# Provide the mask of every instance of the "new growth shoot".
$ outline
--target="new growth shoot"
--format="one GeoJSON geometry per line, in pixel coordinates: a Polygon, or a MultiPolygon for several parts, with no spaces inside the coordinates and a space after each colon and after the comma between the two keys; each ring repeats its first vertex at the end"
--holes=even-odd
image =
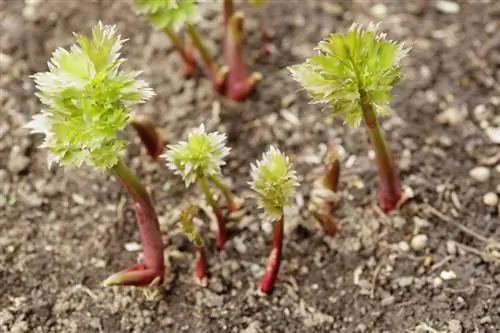
{"type": "Polygon", "coordinates": [[[221,168],[225,163],[224,159],[230,153],[230,148],[226,147],[226,135],[216,132],[206,133],[203,123],[200,127],[189,133],[187,141],[182,141],[175,145],[171,145],[167,146],[167,151],[162,157],[167,160],[167,167],[182,177],[187,188],[192,183],[197,183],[202,192],[205,197],[206,202],[210,205],[216,218],[218,229],[217,239],[216,241],[218,250],[222,249],[228,237],[226,223],[226,219],[218,202],[214,196],[210,184],[212,184],[221,191],[228,202],[228,211],[238,210],[242,204],[236,201],[230,190],[222,181],[221,168]]]}
{"type": "Polygon", "coordinates": [[[192,56],[186,57],[187,52],[185,47],[178,41],[177,32],[184,27],[186,32],[200,56],[205,72],[211,81],[215,90],[220,93],[223,93],[226,71],[219,69],[218,65],[214,62],[200,34],[195,25],[201,17],[197,7],[196,0],[136,0],[136,9],[140,12],[147,13],[150,21],[152,25],[159,29],[163,29],[174,45],[183,55],[184,60],[190,63],[195,59],[192,56]]]}
{"type": "Polygon", "coordinates": [[[199,15],[196,8],[196,4],[194,0],[135,0],[135,9],[138,13],[145,14],[152,25],[157,29],[163,31],[170,40],[174,47],[181,56],[183,60],[185,73],[189,76],[195,76],[197,69],[196,59],[190,47],[186,47],[179,33],[180,29],[186,24],[193,24],[198,21],[199,15]]]}
{"type": "Polygon", "coordinates": [[[196,249],[195,280],[199,285],[203,286],[207,286],[208,277],[207,264],[207,258],[203,238],[200,236],[195,227],[193,221],[197,213],[197,208],[191,204],[188,209],[184,210],[181,214],[181,219],[180,223],[183,231],[190,240],[195,245],[196,249]]]}
{"type": "Polygon", "coordinates": [[[335,235],[340,229],[332,217],[331,214],[338,200],[338,195],[337,195],[341,166],[340,162],[342,153],[339,147],[336,146],[327,152],[324,161],[324,171],[322,177],[315,183],[315,187],[311,193],[311,201],[309,210],[320,224],[327,235],[335,235]]]}
{"type": "Polygon", "coordinates": [[[128,143],[117,138],[118,132],[124,129],[131,121],[130,113],[133,106],[146,101],[154,94],[145,82],[136,78],[141,73],[121,70],[120,66],[125,60],[119,56],[124,40],[116,33],[116,26],[106,26],[99,22],[92,30],[91,38],[75,34],[77,41],[69,50],[58,48],[53,54],[48,66],[49,72],[38,73],[33,76],[38,90],[37,95],[44,107],[41,113],[35,115],[25,127],[31,129],[33,133],[42,133],[45,137],[41,147],[48,149],[49,164],[56,163],[65,166],[79,167],[85,165],[113,174],[129,193],[134,202],[139,228],[143,244],[144,262],[112,275],[104,281],[105,285],[125,285],[144,286],[163,283],[165,270],[162,239],[156,213],[147,190],[120,158],[128,143]]]}
{"type": "Polygon", "coordinates": [[[265,273],[262,279],[260,289],[263,293],[270,294],[276,281],[281,261],[283,243],[284,221],[284,208],[289,205],[295,194],[298,181],[294,170],[287,157],[272,145],[261,159],[251,166],[251,176],[252,180],[249,184],[255,192],[255,196],[258,201],[258,206],[263,209],[265,220],[274,223],[274,230],[272,248],[266,267],[265,273]]]}
{"type": "Polygon", "coordinates": [[[379,202],[382,209],[387,212],[396,208],[402,199],[402,190],[397,170],[381,128],[377,117],[389,114],[391,110],[389,104],[392,98],[391,91],[400,80],[402,76],[401,65],[401,59],[407,55],[409,48],[403,43],[398,43],[387,39],[386,34],[377,31],[378,26],[373,24],[365,26],[354,23],[347,33],[343,34],[337,33],[333,34],[318,45],[318,54],[302,64],[290,67],[291,75],[309,92],[313,103],[329,104],[333,113],[342,117],[351,126],[356,128],[362,121],[368,130],[375,152],[380,181],[379,202]]]}

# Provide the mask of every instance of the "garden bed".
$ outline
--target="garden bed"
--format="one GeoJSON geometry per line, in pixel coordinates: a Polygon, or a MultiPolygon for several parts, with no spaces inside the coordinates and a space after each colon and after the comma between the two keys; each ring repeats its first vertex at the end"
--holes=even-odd
{"type": "MultiPolygon", "coordinates": [[[[247,10],[248,54],[252,69],[260,71],[265,78],[249,101],[237,105],[213,96],[209,82],[203,78],[184,80],[181,61],[164,35],[155,31],[132,11],[129,1],[90,1],[58,0],[42,1],[32,10],[27,1],[0,0],[0,52],[5,55],[1,64],[0,149],[0,332],[111,332],[318,332],[426,332],[427,325],[437,332],[500,332],[500,268],[494,241],[500,242],[499,205],[485,205],[484,194],[500,191],[500,145],[493,143],[492,128],[500,128],[500,5],[494,1],[461,3],[458,9],[444,2],[346,1],[275,1],[265,10],[276,50],[266,58],[257,58],[260,40],[257,17],[247,10]],[[130,39],[123,49],[127,68],[141,69],[158,96],[136,110],[155,118],[171,144],[185,137],[188,131],[204,122],[209,129],[228,133],[231,152],[224,173],[232,178],[237,195],[248,196],[249,166],[272,143],[290,155],[302,184],[287,221],[284,257],[276,289],[270,297],[257,292],[272,238],[269,228],[261,223],[253,199],[247,199],[245,212],[230,222],[232,237],[220,254],[214,247],[215,232],[206,229],[211,278],[206,289],[193,284],[191,244],[178,228],[180,209],[189,201],[201,201],[201,195],[194,187],[187,192],[181,180],[145,154],[132,129],[123,134],[132,141],[125,159],[148,185],[159,213],[170,271],[164,292],[150,301],[138,289],[101,287],[103,278],[139,260],[139,237],[130,200],[114,179],[91,170],[47,169],[46,152],[37,148],[42,140],[21,127],[40,108],[30,74],[47,69],[47,61],[56,47],[73,44],[72,32],[87,33],[98,20],[117,25],[122,36],[130,39]],[[349,129],[338,119],[330,119],[320,106],[313,106],[285,68],[312,55],[314,46],[331,32],[343,31],[354,22],[378,20],[391,39],[413,41],[413,49],[404,64],[405,78],[396,91],[393,114],[381,122],[399,164],[403,184],[414,196],[398,211],[386,216],[377,206],[377,172],[365,128],[349,129]],[[312,181],[321,173],[321,159],[328,145],[342,144],[347,154],[340,185],[343,199],[334,214],[342,230],[340,235],[326,237],[306,211],[312,181]],[[471,168],[487,167],[483,173],[470,175],[471,168]]],[[[220,7],[207,4],[206,18],[200,26],[212,52],[221,52],[220,7]]]]}

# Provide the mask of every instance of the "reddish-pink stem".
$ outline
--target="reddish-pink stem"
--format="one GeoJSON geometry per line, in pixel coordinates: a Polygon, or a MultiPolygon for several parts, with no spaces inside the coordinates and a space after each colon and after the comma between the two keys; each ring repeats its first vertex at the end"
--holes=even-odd
{"type": "Polygon", "coordinates": [[[197,282],[201,285],[206,286],[208,277],[208,269],[206,252],[204,247],[200,247],[196,247],[196,253],[195,274],[195,278],[197,282]]]}
{"type": "Polygon", "coordinates": [[[114,274],[104,281],[104,285],[123,285],[146,286],[155,283],[161,284],[164,279],[165,269],[163,249],[164,248],[158,221],[157,215],[148,192],[136,177],[122,161],[119,161],[111,170],[118,180],[124,187],[131,196],[134,202],[138,225],[143,245],[144,263],[135,265],[120,272],[114,274]]]}
{"type": "Polygon", "coordinates": [[[361,99],[364,121],[369,133],[375,151],[379,177],[379,205],[386,213],[396,208],[402,199],[402,189],[396,166],[393,160],[392,155],[389,149],[378,122],[373,106],[368,102],[366,102],[366,95],[363,91],[361,94],[361,99]]]}
{"type": "Polygon", "coordinates": [[[227,35],[225,39],[225,60],[229,70],[227,81],[227,91],[226,93],[229,98],[236,101],[242,101],[248,97],[253,91],[257,83],[262,79],[262,75],[259,73],[253,73],[249,77],[244,59],[244,16],[242,12],[238,12],[233,14],[226,30],[227,35]]]}
{"type": "Polygon", "coordinates": [[[270,255],[267,262],[266,269],[265,273],[261,281],[260,290],[266,294],[270,294],[274,287],[278,274],[281,262],[282,251],[283,243],[284,221],[284,217],[283,216],[275,222],[272,247],[270,255]]]}

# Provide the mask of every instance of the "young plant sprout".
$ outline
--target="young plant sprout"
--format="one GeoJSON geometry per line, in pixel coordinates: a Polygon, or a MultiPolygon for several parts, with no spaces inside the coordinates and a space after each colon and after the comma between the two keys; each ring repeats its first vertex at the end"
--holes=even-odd
{"type": "Polygon", "coordinates": [[[156,127],[155,123],[150,119],[143,115],[137,115],[139,116],[132,117],[131,124],[137,133],[147,152],[149,156],[155,160],[162,154],[165,146],[165,141],[164,136],[160,129],[156,127]]]}
{"type": "Polygon", "coordinates": [[[186,22],[196,22],[198,19],[198,14],[195,6],[195,1],[189,0],[178,1],[176,0],[135,0],[135,10],[139,13],[147,15],[149,21],[157,30],[162,30],[172,43],[174,47],[181,56],[184,64],[184,70],[187,76],[195,76],[197,69],[196,59],[191,48],[186,46],[179,35],[179,31],[186,22]]]}
{"type": "Polygon", "coordinates": [[[402,76],[400,60],[409,53],[409,48],[403,43],[397,43],[386,38],[386,34],[377,31],[378,26],[373,24],[365,25],[354,24],[346,34],[337,33],[332,35],[318,45],[319,54],[309,59],[305,63],[289,67],[293,77],[309,92],[313,103],[322,103],[331,105],[334,114],[341,116],[350,126],[355,127],[363,121],[368,130],[375,151],[380,180],[379,197],[379,204],[383,210],[387,212],[395,209],[402,200],[402,190],[396,167],[378,121],[377,117],[389,114],[391,110],[389,103],[392,99],[391,90],[400,80],[402,76]]]}
{"type": "Polygon", "coordinates": [[[226,199],[228,204],[228,208],[229,212],[237,210],[241,207],[241,203],[232,194],[229,188],[225,185],[221,179],[221,166],[225,165],[224,158],[230,153],[230,148],[226,147],[226,135],[217,132],[207,133],[203,124],[196,129],[189,133],[187,141],[182,141],[175,145],[171,145],[167,146],[167,152],[161,156],[167,160],[167,167],[182,177],[187,188],[192,183],[197,183],[204,195],[207,202],[211,207],[216,218],[218,228],[218,232],[216,242],[218,250],[222,249],[228,237],[226,223],[226,219],[217,200],[216,200],[210,187],[210,183],[216,186],[222,193],[226,199]]]}
{"type": "Polygon", "coordinates": [[[258,72],[252,73],[249,77],[244,58],[244,41],[245,37],[244,28],[244,16],[242,12],[236,12],[231,17],[226,31],[225,46],[225,57],[227,65],[229,69],[227,80],[226,95],[231,99],[235,101],[243,101],[253,92],[256,86],[262,79],[262,74],[258,72]]]}
{"type": "Polygon", "coordinates": [[[181,214],[181,219],[180,223],[183,231],[190,240],[195,245],[196,249],[195,279],[196,282],[202,286],[207,286],[208,277],[207,262],[207,258],[203,240],[197,231],[193,223],[193,220],[196,215],[197,210],[195,206],[190,205],[188,209],[184,210],[181,214]]]}
{"type": "Polygon", "coordinates": [[[274,230],[272,248],[266,267],[266,270],[261,282],[260,289],[263,293],[269,294],[272,290],[276,281],[281,261],[283,243],[284,221],[284,210],[285,206],[289,205],[294,196],[298,182],[296,175],[287,157],[275,147],[271,146],[261,159],[251,166],[251,176],[252,180],[249,184],[255,192],[255,196],[258,200],[259,208],[263,209],[266,221],[274,222],[274,230]]]}
{"type": "Polygon", "coordinates": [[[131,108],[136,104],[143,103],[155,94],[145,82],[136,78],[141,73],[121,70],[120,66],[126,60],[120,57],[120,50],[124,41],[116,32],[115,26],[104,26],[100,21],[92,30],[92,38],[76,35],[77,43],[68,50],[59,48],[54,52],[48,66],[49,72],[38,73],[33,76],[38,90],[37,95],[44,107],[41,113],[35,115],[25,126],[34,133],[41,133],[45,135],[44,141],[41,147],[47,148],[49,164],[55,162],[63,166],[79,166],[86,165],[113,174],[133,198],[144,251],[144,262],[112,275],[104,281],[105,285],[124,285],[145,286],[163,283],[165,270],[162,240],[156,212],[146,189],[121,159],[120,155],[126,148],[127,142],[117,139],[117,133],[129,125],[131,108]]]}
{"type": "Polygon", "coordinates": [[[269,55],[271,52],[270,42],[269,39],[270,39],[268,31],[266,27],[266,23],[263,6],[264,8],[270,0],[249,0],[250,4],[260,9],[259,13],[260,15],[261,38],[261,42],[260,55],[263,56],[269,55]]]}
{"type": "Polygon", "coordinates": [[[311,201],[310,210],[312,214],[320,224],[327,235],[335,235],[340,229],[331,216],[335,204],[337,200],[336,191],[337,193],[340,174],[340,152],[338,147],[334,147],[326,154],[324,162],[325,163],[324,170],[322,177],[315,183],[316,187],[311,193],[311,201]]]}
{"type": "MultiPolygon", "coordinates": [[[[219,66],[214,62],[207,49],[198,30],[196,29],[195,24],[199,21],[200,17],[197,6],[196,0],[136,0],[136,7],[139,12],[147,13],[150,21],[153,25],[159,29],[163,29],[173,42],[177,49],[180,49],[181,42],[174,42],[176,36],[174,32],[179,30],[185,26],[187,34],[196,48],[201,58],[206,74],[212,82],[214,88],[218,93],[223,93],[226,74],[225,69],[219,69],[219,66]]],[[[187,49],[183,47],[183,55],[187,49]]]]}

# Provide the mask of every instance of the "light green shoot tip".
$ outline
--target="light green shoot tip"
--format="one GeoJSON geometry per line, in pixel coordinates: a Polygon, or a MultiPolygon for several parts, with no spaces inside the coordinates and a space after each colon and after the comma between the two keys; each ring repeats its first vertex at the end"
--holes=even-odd
{"type": "Polygon", "coordinates": [[[180,220],[180,224],[183,231],[186,235],[193,243],[196,247],[203,247],[204,243],[202,238],[197,231],[194,225],[193,221],[197,211],[196,207],[191,205],[188,209],[184,210],[181,214],[180,220]]]}
{"type": "Polygon", "coordinates": [[[362,119],[362,113],[360,96],[362,92],[366,97],[366,102],[373,106],[378,115],[387,115],[391,110],[388,103],[392,100],[391,91],[402,77],[400,60],[408,53],[410,48],[405,43],[398,43],[387,39],[386,34],[378,32],[378,25],[374,24],[365,25],[353,24],[347,33],[343,34],[337,33],[330,36],[318,45],[319,54],[309,59],[305,63],[288,67],[295,79],[302,85],[312,98],[312,103],[319,103],[331,105],[334,114],[341,116],[349,125],[354,127],[358,126],[362,119]]]}
{"type": "Polygon", "coordinates": [[[73,165],[78,167],[85,164],[105,170],[115,165],[126,145],[125,141],[117,139],[117,133],[130,122],[129,114],[133,105],[145,102],[154,94],[145,81],[135,79],[141,73],[120,70],[120,66],[125,60],[121,58],[119,52],[124,41],[116,32],[116,26],[106,26],[99,22],[92,30],[92,38],[74,34],[78,42],[68,50],[60,48],[54,52],[48,65],[49,71],[33,75],[37,90],[37,95],[45,108],[24,126],[33,132],[45,134],[45,142],[41,145],[49,150],[49,163],[56,162],[63,165],[73,165]]]}
{"type": "Polygon", "coordinates": [[[200,127],[189,133],[187,141],[182,141],[175,145],[171,145],[167,146],[167,152],[160,157],[167,159],[167,167],[182,177],[186,184],[188,186],[202,177],[209,178],[213,176],[219,176],[221,172],[221,168],[225,163],[224,158],[230,153],[230,148],[226,147],[226,135],[216,132],[206,133],[203,123],[200,127]]]}
{"type": "Polygon", "coordinates": [[[193,24],[197,22],[200,17],[195,0],[135,0],[135,8],[138,13],[147,14],[147,16],[152,25],[157,29],[165,29],[167,28],[176,31],[180,29],[186,24],[193,24]]]}
{"type": "Polygon", "coordinates": [[[256,193],[256,197],[258,201],[259,208],[263,208],[266,220],[271,221],[278,220],[283,214],[284,207],[289,204],[295,195],[296,188],[298,185],[297,177],[287,156],[286,156],[272,145],[269,150],[263,154],[263,158],[251,166],[251,175],[252,181],[248,183],[256,193]]]}

